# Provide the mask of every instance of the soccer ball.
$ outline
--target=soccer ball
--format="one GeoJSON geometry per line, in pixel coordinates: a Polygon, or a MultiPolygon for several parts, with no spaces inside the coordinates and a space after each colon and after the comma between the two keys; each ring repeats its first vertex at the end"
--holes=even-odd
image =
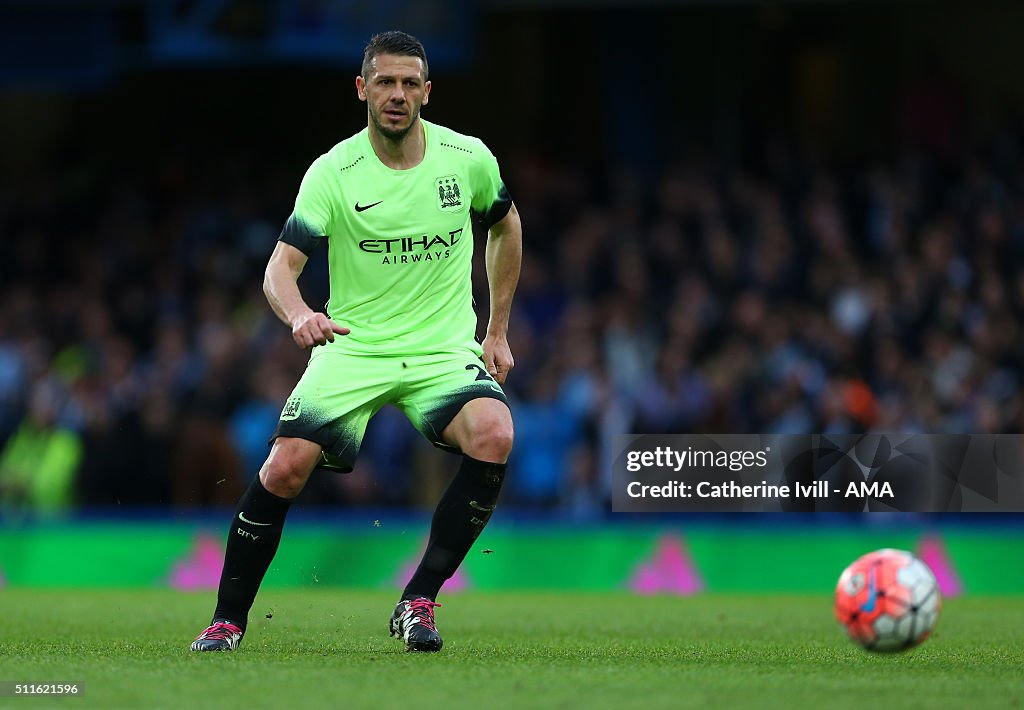
{"type": "Polygon", "coordinates": [[[895,651],[907,649],[922,642],[934,629],[941,606],[941,601],[937,581],[928,566],[908,552],[892,549],[882,549],[863,555],[847,567],[840,576],[835,593],[835,615],[852,640],[871,651],[895,651]]]}

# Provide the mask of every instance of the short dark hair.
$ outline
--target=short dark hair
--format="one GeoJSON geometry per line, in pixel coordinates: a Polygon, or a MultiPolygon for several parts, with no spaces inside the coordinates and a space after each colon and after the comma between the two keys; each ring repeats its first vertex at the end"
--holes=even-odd
{"type": "Polygon", "coordinates": [[[365,47],[361,71],[361,75],[367,79],[371,62],[376,56],[381,54],[417,57],[422,60],[424,71],[424,81],[428,76],[428,65],[425,50],[422,44],[416,37],[401,31],[386,31],[373,36],[365,47]]]}

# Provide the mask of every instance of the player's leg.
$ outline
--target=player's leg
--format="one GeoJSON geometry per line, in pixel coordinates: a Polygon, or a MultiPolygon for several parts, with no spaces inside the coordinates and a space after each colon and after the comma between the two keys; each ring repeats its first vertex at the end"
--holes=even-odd
{"type": "Polygon", "coordinates": [[[275,440],[270,454],[260,471],[240,500],[234,514],[228,536],[216,607],[211,624],[192,644],[192,649],[198,651],[233,650],[241,640],[246,628],[249,613],[260,585],[276,553],[281,539],[285,517],[293,499],[301,492],[314,468],[322,457],[322,447],[318,443],[300,438],[280,437],[275,440]]]}
{"type": "Polygon", "coordinates": [[[285,517],[292,500],[301,492],[313,470],[322,466],[344,472],[350,470],[355,460],[368,420],[394,386],[395,376],[362,358],[327,353],[314,356],[285,406],[272,438],[273,446],[267,461],[238,504],[229,532],[216,610],[211,624],[192,645],[193,651],[233,650],[240,642],[253,601],[279,545],[285,517]]]}
{"type": "Polygon", "coordinates": [[[422,597],[435,599],[443,583],[452,576],[491,517],[504,479],[507,460],[513,444],[513,425],[510,410],[504,402],[493,398],[478,398],[467,402],[442,433],[444,443],[462,453],[459,469],[440,500],[433,516],[430,536],[423,559],[403,593],[403,599],[422,597]]]}
{"type": "Polygon", "coordinates": [[[420,430],[438,446],[461,453],[461,464],[454,478],[440,500],[433,516],[427,547],[420,563],[406,587],[391,619],[391,633],[402,637],[410,650],[438,651],[443,643],[434,623],[433,608],[440,588],[456,571],[491,517],[500,492],[514,435],[511,413],[500,388],[483,370],[473,364],[457,363],[449,372],[456,376],[435,378],[432,384],[400,404],[420,430]],[[465,382],[468,369],[471,382],[465,382]]]}

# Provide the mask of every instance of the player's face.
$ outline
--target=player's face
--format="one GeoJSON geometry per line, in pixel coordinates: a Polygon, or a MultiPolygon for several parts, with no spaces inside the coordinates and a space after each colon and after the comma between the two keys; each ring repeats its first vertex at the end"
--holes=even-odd
{"type": "Polygon", "coordinates": [[[427,104],[431,85],[429,81],[424,81],[423,62],[417,57],[389,55],[376,55],[366,78],[360,76],[355,79],[359,98],[367,103],[370,118],[377,130],[387,138],[398,140],[405,136],[417,120],[421,107],[427,104]]]}

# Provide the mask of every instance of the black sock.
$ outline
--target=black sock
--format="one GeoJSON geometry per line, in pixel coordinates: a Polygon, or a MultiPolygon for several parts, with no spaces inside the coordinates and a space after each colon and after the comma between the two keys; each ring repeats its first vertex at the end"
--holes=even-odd
{"type": "Polygon", "coordinates": [[[228,536],[225,556],[214,619],[227,619],[245,629],[249,612],[264,576],[277,550],[281,537],[284,522],[291,500],[279,497],[266,490],[257,476],[239,501],[228,536]]]}
{"type": "Polygon", "coordinates": [[[443,583],[452,576],[487,523],[495,506],[505,473],[506,464],[488,463],[464,456],[459,471],[439,502],[433,517],[429,541],[421,563],[403,592],[402,599],[421,597],[435,599],[443,583]]]}

